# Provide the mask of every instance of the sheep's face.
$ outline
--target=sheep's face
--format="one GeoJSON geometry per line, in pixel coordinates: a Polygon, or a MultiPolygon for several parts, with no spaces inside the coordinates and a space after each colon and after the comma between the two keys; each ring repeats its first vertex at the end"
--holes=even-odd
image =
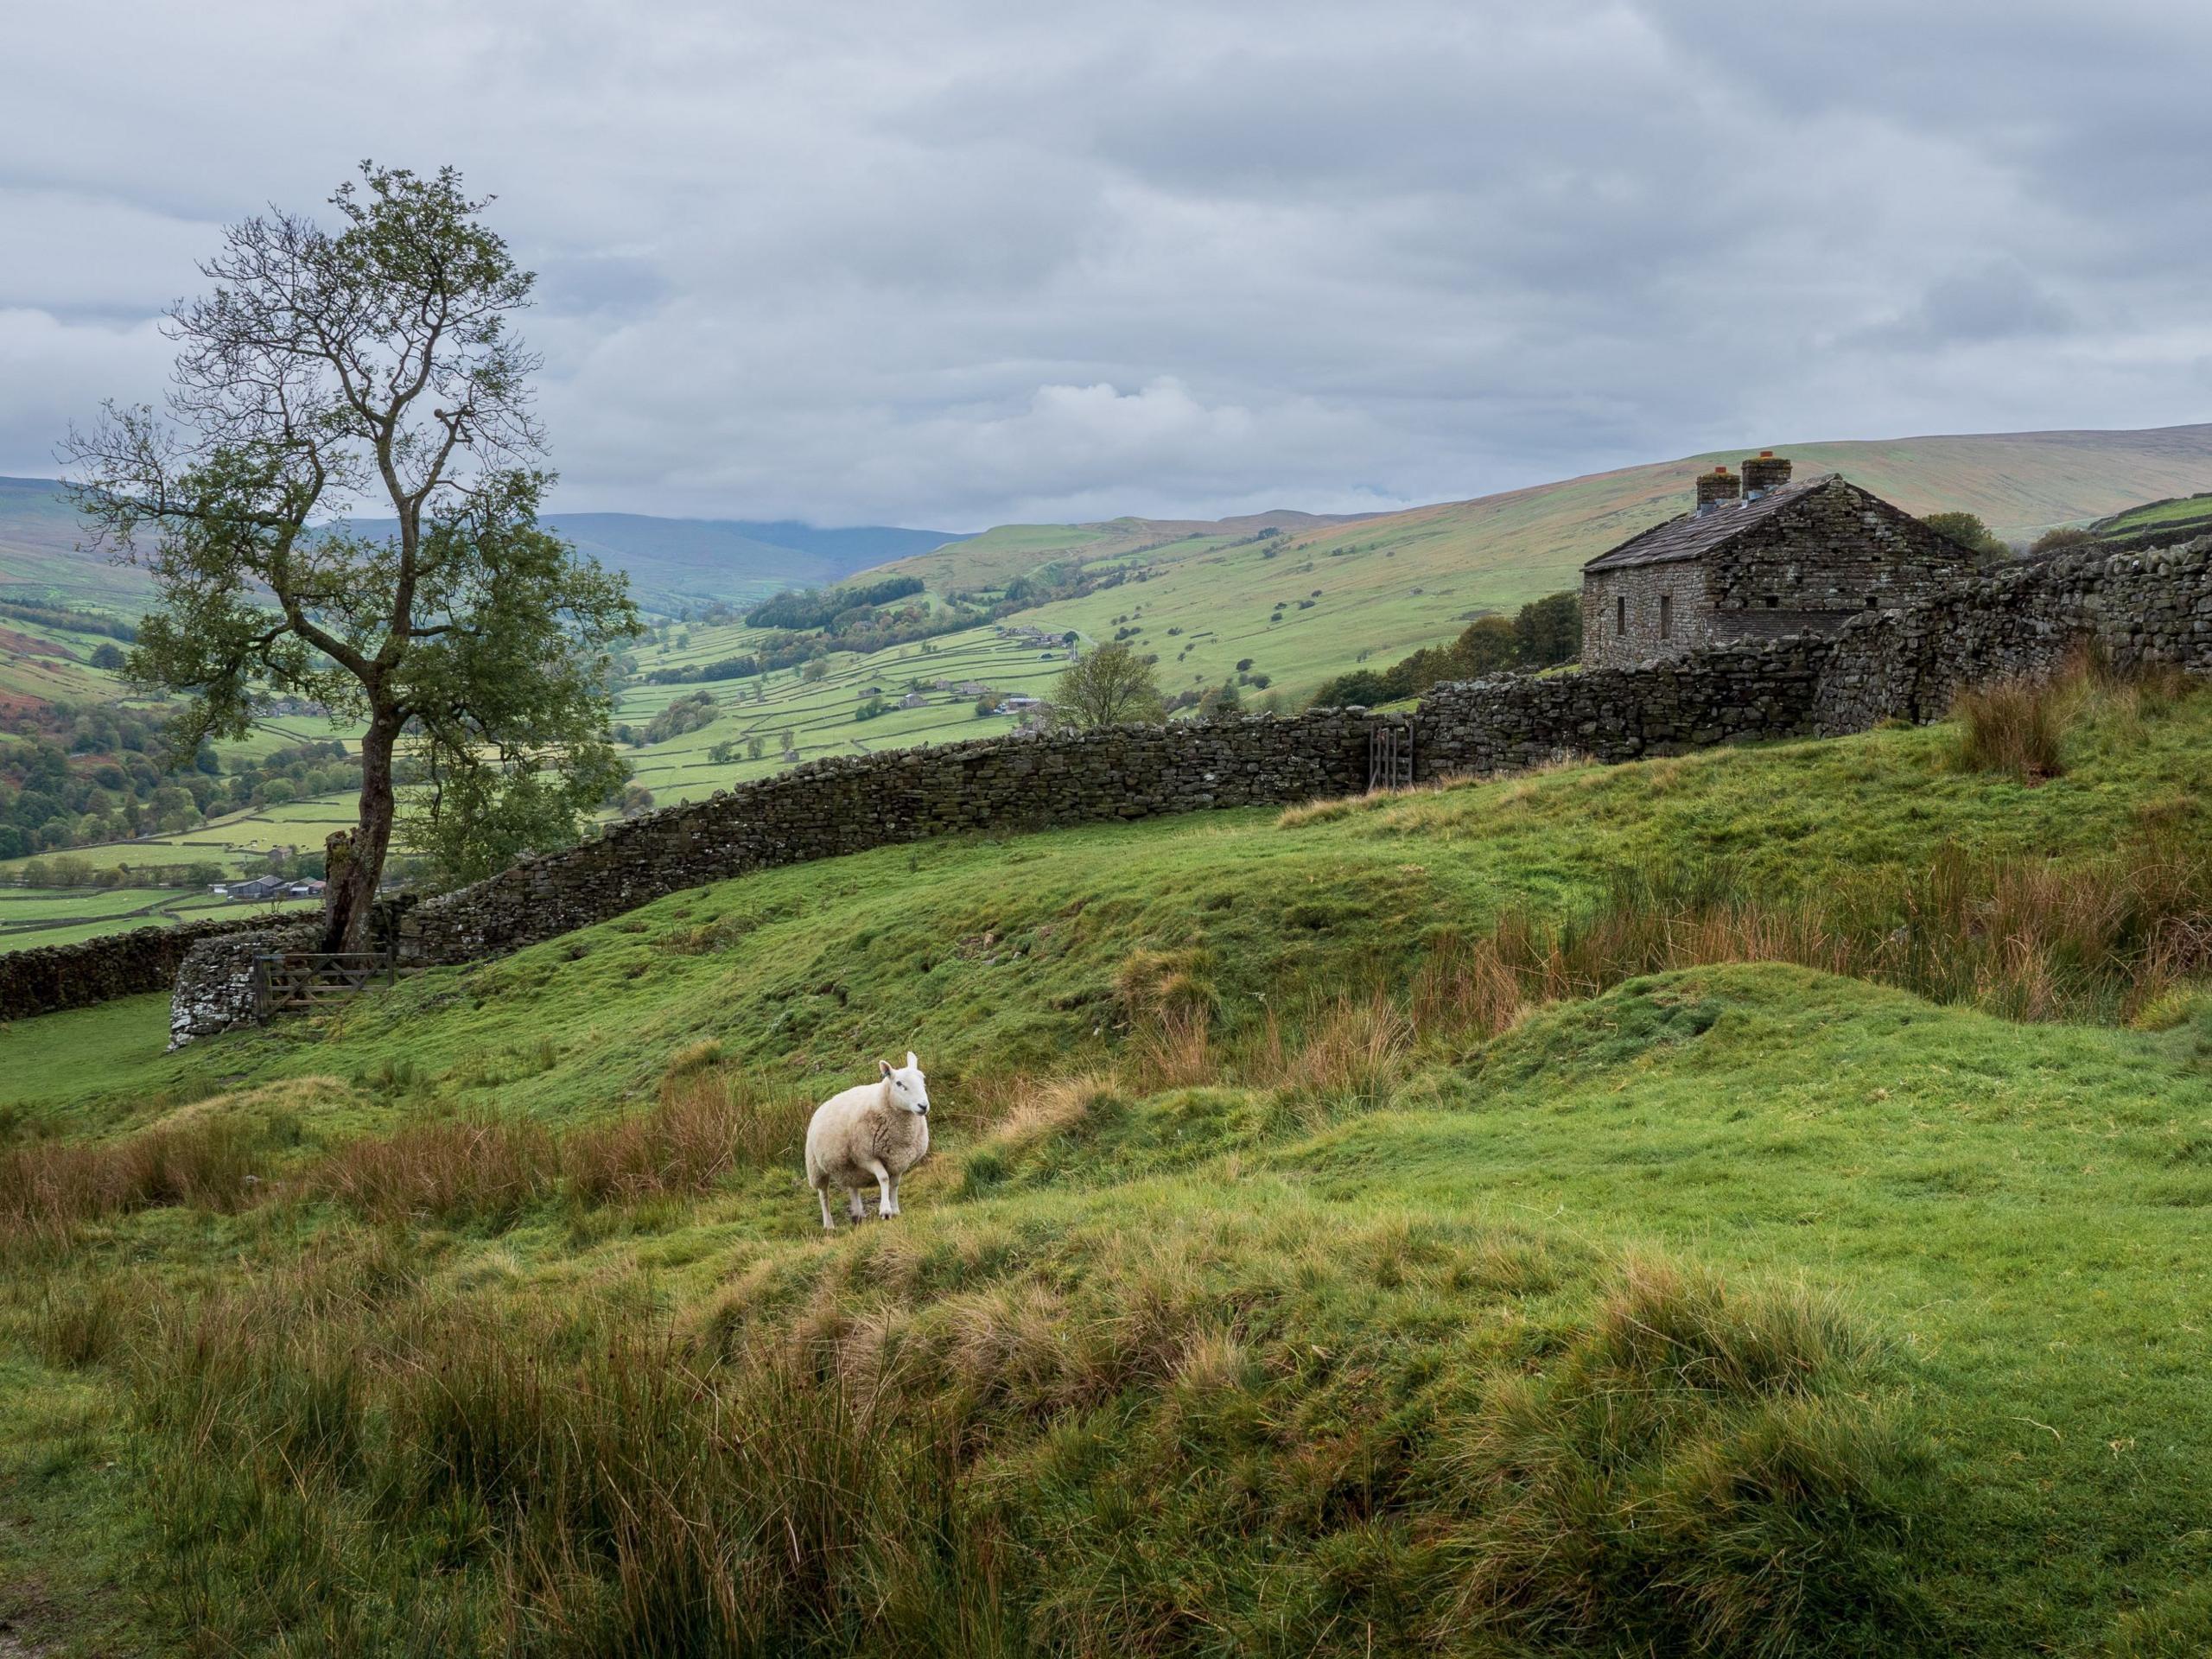
{"type": "Polygon", "coordinates": [[[904,1067],[894,1067],[887,1061],[879,1061],[881,1075],[888,1085],[888,1098],[893,1106],[923,1116],[928,1113],[930,1105],[925,1080],[915,1053],[910,1050],[904,1067]]]}

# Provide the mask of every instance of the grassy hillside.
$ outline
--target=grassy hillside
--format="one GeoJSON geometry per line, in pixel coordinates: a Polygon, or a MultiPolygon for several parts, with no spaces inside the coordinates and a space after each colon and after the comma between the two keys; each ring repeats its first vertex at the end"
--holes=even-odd
{"type": "Polygon", "coordinates": [[[81,523],[52,480],[0,477],[0,598],[51,600],[104,610],[130,612],[142,607],[152,589],[143,570],[80,553],[76,547],[83,533],[81,523]]]}
{"type": "Polygon", "coordinates": [[[0,1035],[16,1096],[0,1156],[2,1358],[0,1617],[38,1643],[211,1651],[1364,1653],[2185,1653],[2212,1639],[2201,1575],[2212,1427],[2196,1241],[2212,1118],[2212,1007],[2193,980],[2212,888],[2212,697],[2107,690],[2077,709],[2061,776],[2037,787],[1961,768],[1944,728],[1750,749],[1325,805],[890,849],[705,887],[499,962],[431,974],[316,1020],[163,1055],[158,998],[22,1023],[0,1035]],[[931,1068],[937,1144],[899,1218],[824,1237],[792,1171],[806,1103],[909,1046],[931,1068]]]}
{"type": "MultiPolygon", "coordinates": [[[[1365,660],[1387,661],[1450,639],[1468,620],[1579,585],[1580,565],[1591,556],[1686,507],[1695,474],[1744,454],[1732,449],[1355,521],[1290,528],[1285,537],[1255,539],[1252,533],[1279,515],[1222,526],[1182,526],[1128,519],[1096,526],[1014,526],[890,567],[944,589],[1002,583],[1055,559],[1145,573],[1145,582],[1023,613],[1019,620],[1054,632],[1072,627],[1094,639],[1131,626],[1144,649],[1160,653],[1166,689],[1222,682],[1248,657],[1293,699],[1365,660]]],[[[1782,445],[1802,474],[1835,470],[1914,512],[1966,509],[2012,538],[2212,484],[2212,425],[2126,432],[2055,432],[1782,445]]]]}
{"type": "Polygon", "coordinates": [[[2152,544],[2163,544],[2167,537],[2178,541],[2212,532],[2212,492],[2146,503],[2097,520],[2088,529],[2101,540],[2133,544],[2146,541],[2152,544]]]}

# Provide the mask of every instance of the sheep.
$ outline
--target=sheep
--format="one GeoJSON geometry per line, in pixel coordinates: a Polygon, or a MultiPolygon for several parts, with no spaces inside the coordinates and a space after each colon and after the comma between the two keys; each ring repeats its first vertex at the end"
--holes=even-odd
{"type": "Polygon", "coordinates": [[[856,1223],[867,1218],[862,1190],[872,1182],[880,1188],[881,1217],[899,1215],[897,1188],[899,1177],[921,1160],[927,1151],[929,1097],[915,1052],[908,1052],[904,1069],[880,1060],[880,1079],[842,1091],[817,1106],[810,1122],[804,1151],[806,1183],[817,1192],[824,1230],[835,1230],[829,1195],[832,1184],[846,1190],[849,1217],[856,1223]]]}

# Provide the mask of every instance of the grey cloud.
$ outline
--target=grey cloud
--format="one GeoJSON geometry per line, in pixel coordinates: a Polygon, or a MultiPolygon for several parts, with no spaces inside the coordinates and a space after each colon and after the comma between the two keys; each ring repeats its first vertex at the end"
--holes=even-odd
{"type": "Polygon", "coordinates": [[[98,65],[83,54],[84,22],[49,11],[19,26],[0,143],[0,473],[42,471],[60,420],[159,391],[161,346],[143,321],[181,290],[219,224],[276,201],[314,208],[359,157],[462,166],[542,287],[526,334],[546,358],[544,399],[567,507],[976,525],[1010,518],[1378,505],[1462,496],[1622,462],[1751,440],[2202,419],[2212,355],[2202,308],[2212,118],[2194,84],[2212,47],[2212,20],[2126,0],[2084,14],[2051,0],[1747,9],[1712,0],[1327,3],[819,4],[347,3],[309,9],[231,0],[182,12],[141,0],[103,7],[98,65]]]}

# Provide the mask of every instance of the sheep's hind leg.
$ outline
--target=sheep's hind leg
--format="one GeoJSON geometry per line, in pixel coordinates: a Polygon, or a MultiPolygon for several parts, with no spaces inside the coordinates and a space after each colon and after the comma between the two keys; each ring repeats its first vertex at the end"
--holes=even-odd
{"type": "Polygon", "coordinates": [[[825,1231],[835,1231],[835,1224],[829,1201],[826,1185],[816,1189],[821,1206],[823,1223],[825,1231]]]}

